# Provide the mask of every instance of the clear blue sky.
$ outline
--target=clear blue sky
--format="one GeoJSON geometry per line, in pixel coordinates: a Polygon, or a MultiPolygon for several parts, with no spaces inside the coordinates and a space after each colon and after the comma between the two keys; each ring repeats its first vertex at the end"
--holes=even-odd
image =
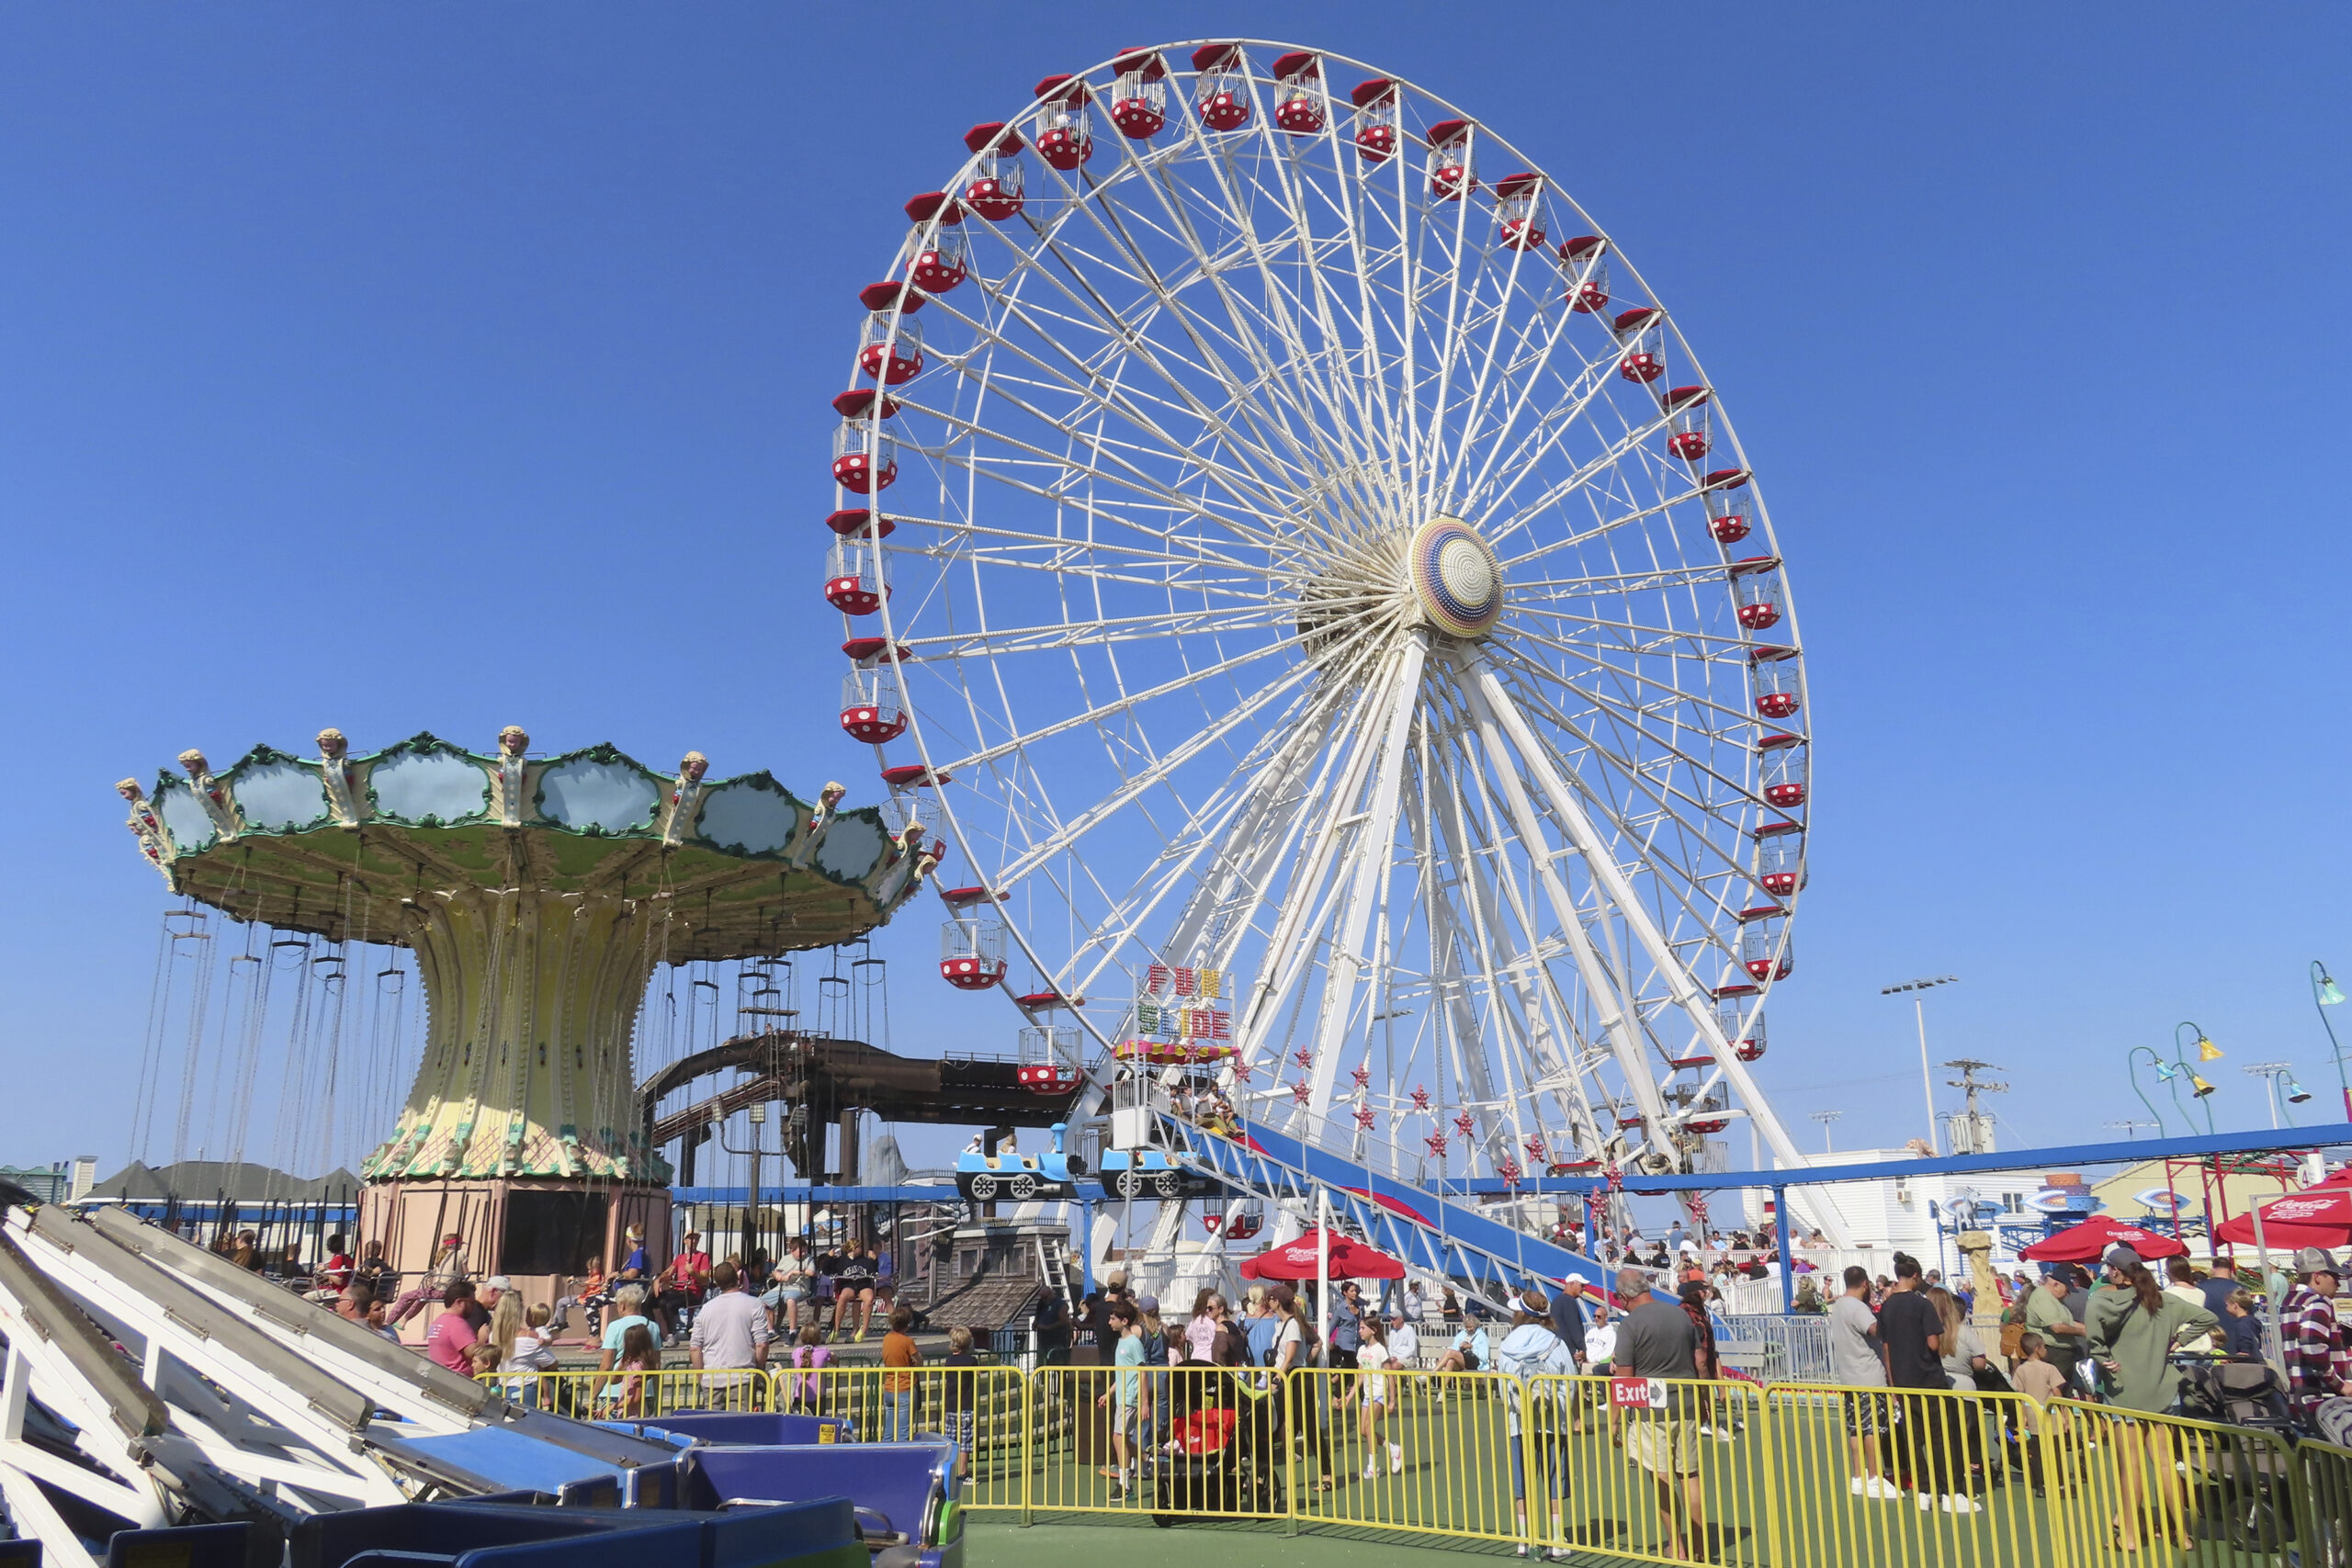
{"type": "MultiPolygon", "coordinates": [[[[1170,6],[11,6],[0,12],[0,529],[5,529],[6,908],[0,910],[0,1020],[15,1090],[0,1100],[0,1164],[120,1154],[162,887],[135,854],[109,784],[198,744],[224,762],[258,739],[300,749],[328,722],[368,748],[426,728],[478,746],[514,721],[552,750],[608,739],[658,766],[695,746],[724,773],[771,766],[807,794],[831,773],[873,799],[869,758],[834,728],[838,621],[820,601],[825,444],[865,283],[893,254],[904,199],[953,170],[967,124],[1011,115],[1036,79],[1145,41],[1245,33],[1285,37],[1382,64],[1472,108],[1559,175],[1634,254],[1705,358],[1768,487],[1808,643],[1817,807],[1797,977],[1776,995],[1766,1082],[1786,1117],[1839,1108],[1838,1144],[1893,1143],[1922,1130],[1910,1014],[1877,987],[1922,972],[1963,976],[1933,1003],[1937,1045],[2005,1065],[2013,1138],[2066,1142],[2137,1111],[2119,1062],[2193,1017],[2230,1051],[2215,1108],[2225,1126],[2266,1116],[2239,1064],[2276,1056],[2332,1085],[2303,964],[2352,959],[2344,880],[2346,481],[2346,254],[2351,254],[2344,7],[1408,5],[1170,6]]],[[[888,932],[899,1046],[1010,1048],[1007,1014],[931,980],[933,919],[888,932]]]]}

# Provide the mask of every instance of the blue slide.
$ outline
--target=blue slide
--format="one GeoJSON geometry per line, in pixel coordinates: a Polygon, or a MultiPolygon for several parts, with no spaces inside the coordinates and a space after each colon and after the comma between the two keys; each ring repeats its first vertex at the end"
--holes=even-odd
{"type": "Polygon", "coordinates": [[[1531,1282],[1548,1290],[1572,1276],[1606,1290],[1610,1282],[1600,1263],[1438,1196],[1418,1184],[1378,1174],[1355,1159],[1253,1123],[1237,1139],[1208,1134],[1183,1122],[1166,1121],[1165,1132],[1197,1168],[1215,1173],[1227,1185],[1263,1198],[1309,1195],[1318,1187],[1329,1192],[1333,1219],[1416,1269],[1451,1279],[1498,1302],[1531,1282]]]}

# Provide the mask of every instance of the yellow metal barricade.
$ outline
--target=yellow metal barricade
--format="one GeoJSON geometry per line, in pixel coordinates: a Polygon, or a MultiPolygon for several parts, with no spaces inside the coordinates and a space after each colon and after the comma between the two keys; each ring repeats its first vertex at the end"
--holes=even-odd
{"type": "Polygon", "coordinates": [[[837,1418],[844,1422],[843,1440],[870,1442],[950,1440],[957,1444],[966,1508],[1016,1511],[1024,1506],[1030,1431],[1029,1384],[1016,1367],[900,1369],[869,1366],[795,1369],[788,1364],[773,1371],[776,1405],[782,1411],[837,1418]]]}
{"type": "Polygon", "coordinates": [[[1939,1390],[1776,1386],[1766,1390],[1763,1402],[1772,1443],[1772,1501],[1780,1562],[1787,1564],[1894,1562],[1928,1568],[1992,1568],[2060,1561],[2058,1531],[2047,1493],[2053,1485],[2046,1413],[2026,1396],[1939,1390]]]}
{"type": "Polygon", "coordinates": [[[1283,1409],[1289,1512],[1302,1522],[1372,1527],[1447,1537],[1515,1541],[1524,1540],[1513,1506],[1513,1482],[1526,1445],[1511,1434],[1527,1395],[1520,1381],[1497,1372],[1293,1371],[1283,1409]]]}
{"type": "MultiPolygon", "coordinates": [[[[2097,1568],[2151,1560],[2218,1564],[2299,1558],[2305,1565],[2329,1561],[2307,1545],[2304,1531],[2320,1504],[2307,1493],[2313,1464],[2302,1465],[2284,1439],[2262,1429],[2211,1424],[2061,1399],[2049,1407],[2065,1495],[2058,1513],[2068,1568],[2097,1568]]],[[[2345,1515],[2334,1515],[2340,1538],[2345,1515]]]]}
{"type": "Polygon", "coordinates": [[[2299,1519],[2302,1520],[2303,1539],[2302,1562],[2313,1568],[2352,1568],[2352,1450],[2315,1440],[2305,1440],[2297,1446],[2296,1454],[2301,1486],[2299,1519]]]}
{"type": "Polygon", "coordinates": [[[1244,1369],[1163,1365],[1132,1368],[1048,1366],[1031,1378],[1029,1502],[1035,1511],[1148,1515],[1165,1524],[1184,1518],[1272,1517],[1283,1512],[1281,1400],[1261,1374],[1244,1369]]]}
{"type": "Polygon", "coordinates": [[[1510,1489],[1521,1495],[1530,1541],[1544,1548],[1645,1561],[1702,1560],[1731,1565],[1770,1562],[1772,1455],[1758,1388],[1745,1382],[1541,1376],[1527,1380],[1524,1400],[1510,1410],[1510,1489]]]}
{"type": "Polygon", "coordinates": [[[476,1381],[498,1390],[516,1404],[585,1420],[656,1420],[669,1415],[699,1412],[755,1412],[773,1408],[770,1376],[764,1371],[669,1368],[657,1371],[568,1371],[482,1375],[476,1381]]]}

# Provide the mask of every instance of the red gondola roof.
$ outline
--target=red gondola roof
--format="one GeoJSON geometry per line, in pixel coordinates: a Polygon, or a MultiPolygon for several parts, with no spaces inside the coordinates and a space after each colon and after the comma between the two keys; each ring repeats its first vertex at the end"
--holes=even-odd
{"type": "Polygon", "coordinates": [[[1034,91],[1034,96],[1044,101],[1080,104],[1086,103],[1091,96],[1086,82],[1071,73],[1055,73],[1039,80],[1034,91]]]}
{"type": "Polygon", "coordinates": [[[1607,242],[1601,236],[1587,235],[1569,239],[1560,243],[1559,252],[1564,260],[1580,261],[1590,255],[1605,250],[1607,242]]]}
{"type": "Polygon", "coordinates": [[[964,139],[968,150],[975,154],[991,151],[1001,155],[1010,155],[1019,152],[1024,144],[1019,133],[1001,122],[985,122],[970,128],[964,139]]]}
{"type": "Polygon", "coordinates": [[[1753,907],[1741,910],[1737,918],[1742,924],[1785,915],[1788,911],[1781,905],[1753,907]]]}
{"type": "Polygon", "coordinates": [[[960,908],[985,901],[992,901],[995,896],[990,890],[983,886],[975,886],[945,889],[942,889],[940,893],[942,899],[952,907],[960,908]]]}
{"type": "Polygon", "coordinates": [[[1278,81],[1287,82],[1302,76],[1318,76],[1320,73],[1319,56],[1313,51],[1296,51],[1284,53],[1276,59],[1272,68],[1273,74],[1278,81]]]}
{"type": "Polygon", "coordinates": [[[1123,52],[1114,61],[1114,69],[1120,73],[1140,71],[1147,80],[1161,80],[1166,74],[1165,62],[1157,51],[1148,49],[1134,49],[1123,52]]]}
{"type": "Polygon", "coordinates": [[[1384,99],[1394,99],[1397,94],[1397,85],[1393,79],[1383,77],[1373,77],[1358,84],[1350,91],[1351,102],[1360,108],[1384,99]]]}
{"type": "Polygon", "coordinates": [[[1702,489],[1706,491],[1733,490],[1745,487],[1752,477],[1749,470],[1736,468],[1713,470],[1707,474],[1702,483],[1702,489]]]}
{"type": "Polygon", "coordinates": [[[882,770],[880,775],[886,785],[894,788],[928,787],[951,782],[952,776],[946,773],[936,773],[926,764],[916,763],[898,765],[882,770]]]}
{"type": "Polygon", "coordinates": [[[899,308],[908,314],[918,310],[924,302],[924,297],[908,282],[885,280],[869,284],[860,290],[859,297],[862,304],[870,311],[880,311],[899,308]]]}
{"type": "Polygon", "coordinates": [[[1531,193],[1541,186],[1543,176],[1532,172],[1521,171],[1505,176],[1495,184],[1495,193],[1498,197],[1507,199],[1531,193]]]}
{"type": "Polygon", "coordinates": [[[917,194],[905,204],[904,209],[910,221],[928,222],[935,216],[947,224],[961,223],[962,208],[944,192],[933,191],[917,194]]]}
{"type": "Polygon", "coordinates": [[[1748,655],[1749,662],[1754,663],[1778,661],[1795,657],[1798,651],[1795,648],[1782,645],[1759,645],[1751,646],[1748,655]]]}
{"type": "Polygon", "coordinates": [[[1778,568],[1781,563],[1778,557],[1760,555],[1743,558],[1729,563],[1727,570],[1729,575],[1736,577],[1758,573],[1778,568]]]}
{"type": "Polygon", "coordinates": [[[1427,138],[1429,144],[1433,147],[1446,146],[1466,139],[1471,129],[1471,122],[1465,119],[1456,118],[1438,122],[1429,128],[1427,138]]]}
{"type": "Polygon", "coordinates": [[[826,524],[833,531],[844,536],[871,531],[875,537],[888,537],[895,529],[895,522],[886,516],[876,520],[869,508],[839,509],[827,515],[826,524]]]}
{"type": "Polygon", "coordinates": [[[1669,412],[1702,404],[1708,400],[1710,389],[1702,384],[1672,389],[1661,398],[1661,406],[1669,412]]]}
{"type": "Polygon", "coordinates": [[[1239,62],[1239,45],[1229,43],[1206,45],[1195,50],[1191,59],[1195,72],[1207,72],[1225,69],[1239,62]]]}
{"type": "MultiPolygon", "coordinates": [[[[889,649],[888,639],[878,637],[858,637],[847,639],[842,645],[842,651],[847,656],[861,662],[876,658],[889,649]]],[[[898,659],[903,662],[913,657],[910,649],[901,643],[896,649],[898,659]]]]}
{"type": "MultiPolygon", "coordinates": [[[[831,401],[831,407],[846,419],[863,419],[874,411],[877,394],[872,389],[853,389],[838,394],[831,401]]],[[[885,419],[893,418],[899,409],[896,400],[880,398],[879,415],[885,419]]]]}
{"type": "Polygon", "coordinates": [[[1618,314],[1613,321],[1613,330],[1621,336],[1635,329],[1646,327],[1665,313],[1655,306],[1632,308],[1618,314]]]}
{"type": "Polygon", "coordinates": [[[1803,830],[1803,824],[1793,820],[1781,819],[1760,824],[1752,830],[1752,836],[1758,838],[1774,837],[1803,830]]]}
{"type": "Polygon", "coordinates": [[[1775,732],[1759,738],[1756,743],[1758,750],[1766,750],[1800,744],[1804,739],[1802,735],[1792,732],[1775,732]]]}

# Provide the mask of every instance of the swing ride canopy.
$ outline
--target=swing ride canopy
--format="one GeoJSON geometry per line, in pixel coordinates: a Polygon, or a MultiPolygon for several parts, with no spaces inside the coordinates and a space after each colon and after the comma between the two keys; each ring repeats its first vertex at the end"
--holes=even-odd
{"type": "Polygon", "coordinates": [[[528,755],[528,735],[510,726],[489,756],[423,734],[374,753],[353,755],[338,730],[322,731],[316,761],[259,746],[219,775],[192,750],[148,792],[125,779],[130,829],[172,890],[258,928],[413,948],[429,1003],[427,1038],[411,1096],[390,1138],[361,1165],[365,1179],[532,1177],[666,1180],[637,1113],[629,1043],[647,979],[655,964],[772,955],[849,941],[880,925],[916,888],[937,858],[912,825],[893,835],[872,809],[842,811],[838,784],[806,804],[764,772],[707,783],[707,760],[693,752],[666,778],[605,744],[542,760],[528,755]]]}

